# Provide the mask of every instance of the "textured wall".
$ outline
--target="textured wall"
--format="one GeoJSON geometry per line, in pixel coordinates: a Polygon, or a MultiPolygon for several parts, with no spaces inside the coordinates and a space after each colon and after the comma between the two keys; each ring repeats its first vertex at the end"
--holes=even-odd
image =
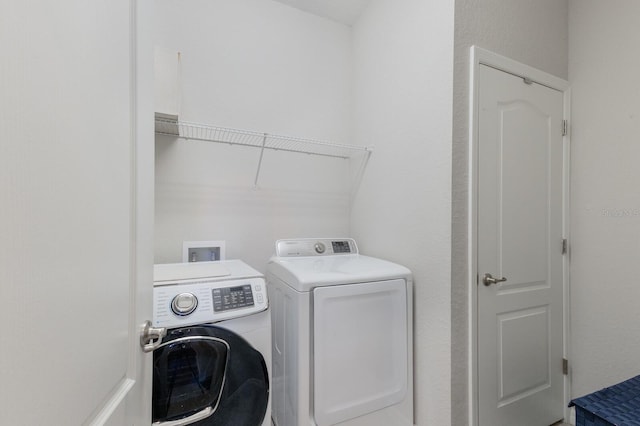
{"type": "Polygon", "coordinates": [[[638,308],[640,263],[640,195],[638,190],[640,147],[640,84],[638,77],[640,54],[638,50],[640,3],[634,0],[617,0],[613,2],[590,0],[570,0],[569,5],[570,16],[569,75],[572,87],[572,167],[571,322],[572,396],[579,396],[640,374],[640,312],[638,308]]]}
{"type": "Polygon", "coordinates": [[[351,225],[352,231],[363,253],[389,259],[405,265],[413,271],[415,279],[415,419],[417,426],[450,425],[450,321],[451,135],[451,117],[453,62],[453,2],[445,0],[427,2],[419,0],[374,0],[354,27],[355,133],[358,142],[376,147],[353,206],[351,225]]]}
{"type": "Polygon", "coordinates": [[[567,68],[568,32],[567,24],[568,9],[567,0],[457,0],[455,8],[455,54],[454,77],[453,134],[453,187],[452,286],[452,366],[452,425],[468,425],[468,308],[468,296],[467,268],[468,174],[469,50],[473,44],[566,79],[568,74],[567,68]]]}

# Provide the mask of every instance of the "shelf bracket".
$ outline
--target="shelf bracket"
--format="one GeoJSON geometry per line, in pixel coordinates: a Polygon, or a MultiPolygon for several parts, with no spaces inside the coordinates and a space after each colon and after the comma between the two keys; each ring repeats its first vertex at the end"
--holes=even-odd
{"type": "Polygon", "coordinates": [[[364,157],[360,160],[360,164],[354,177],[352,181],[351,193],[350,195],[353,200],[360,186],[364,173],[372,151],[368,147],[364,153],[364,157]]]}
{"type": "Polygon", "coordinates": [[[264,133],[263,136],[261,149],[258,162],[257,167],[256,173],[254,181],[254,189],[257,188],[258,185],[257,185],[262,162],[266,143],[268,135],[267,133],[264,133]]]}

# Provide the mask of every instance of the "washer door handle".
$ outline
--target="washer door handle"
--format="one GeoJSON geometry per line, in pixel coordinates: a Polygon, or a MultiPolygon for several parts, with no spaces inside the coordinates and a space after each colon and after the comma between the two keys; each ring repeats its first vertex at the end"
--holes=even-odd
{"type": "Polygon", "coordinates": [[[215,410],[211,407],[208,407],[190,416],[180,419],[176,420],[164,421],[160,421],[152,423],[152,426],[183,426],[191,424],[197,421],[205,419],[213,414],[215,410]]]}
{"type": "Polygon", "coordinates": [[[147,320],[141,326],[140,340],[140,344],[144,352],[151,352],[157,348],[161,344],[162,338],[166,336],[167,329],[163,327],[152,327],[151,321],[147,320]]]}

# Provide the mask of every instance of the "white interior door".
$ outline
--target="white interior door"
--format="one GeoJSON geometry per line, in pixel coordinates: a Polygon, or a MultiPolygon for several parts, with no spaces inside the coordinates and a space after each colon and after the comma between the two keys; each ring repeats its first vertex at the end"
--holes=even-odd
{"type": "Polygon", "coordinates": [[[477,263],[478,273],[477,308],[478,406],[480,426],[547,426],[563,418],[563,257],[562,250],[563,228],[563,93],[481,64],[479,70],[478,167],[478,218],[477,263]],[[483,284],[484,274],[491,274],[499,282],[483,284]]]}
{"type": "Polygon", "coordinates": [[[83,424],[146,425],[150,423],[150,371],[139,345],[139,323],[151,311],[152,265],[152,123],[135,126],[137,114],[149,101],[136,103],[134,55],[135,51],[134,0],[64,0],[54,1],[4,2],[0,20],[0,281],[0,323],[4,329],[0,333],[0,425],[79,425],[83,424]],[[141,134],[149,134],[151,142],[142,139],[141,134]]]}

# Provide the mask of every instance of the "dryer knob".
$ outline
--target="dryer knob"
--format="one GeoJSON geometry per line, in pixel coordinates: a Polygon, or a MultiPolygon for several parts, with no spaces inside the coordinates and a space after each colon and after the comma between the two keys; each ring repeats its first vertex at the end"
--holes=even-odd
{"type": "Polygon", "coordinates": [[[177,315],[181,316],[185,316],[190,314],[196,310],[198,304],[198,300],[194,294],[190,293],[181,293],[173,298],[171,305],[171,310],[177,315]]]}
{"type": "Polygon", "coordinates": [[[324,253],[326,248],[325,245],[321,242],[317,242],[314,246],[315,251],[319,254],[323,254],[324,253]]]}

